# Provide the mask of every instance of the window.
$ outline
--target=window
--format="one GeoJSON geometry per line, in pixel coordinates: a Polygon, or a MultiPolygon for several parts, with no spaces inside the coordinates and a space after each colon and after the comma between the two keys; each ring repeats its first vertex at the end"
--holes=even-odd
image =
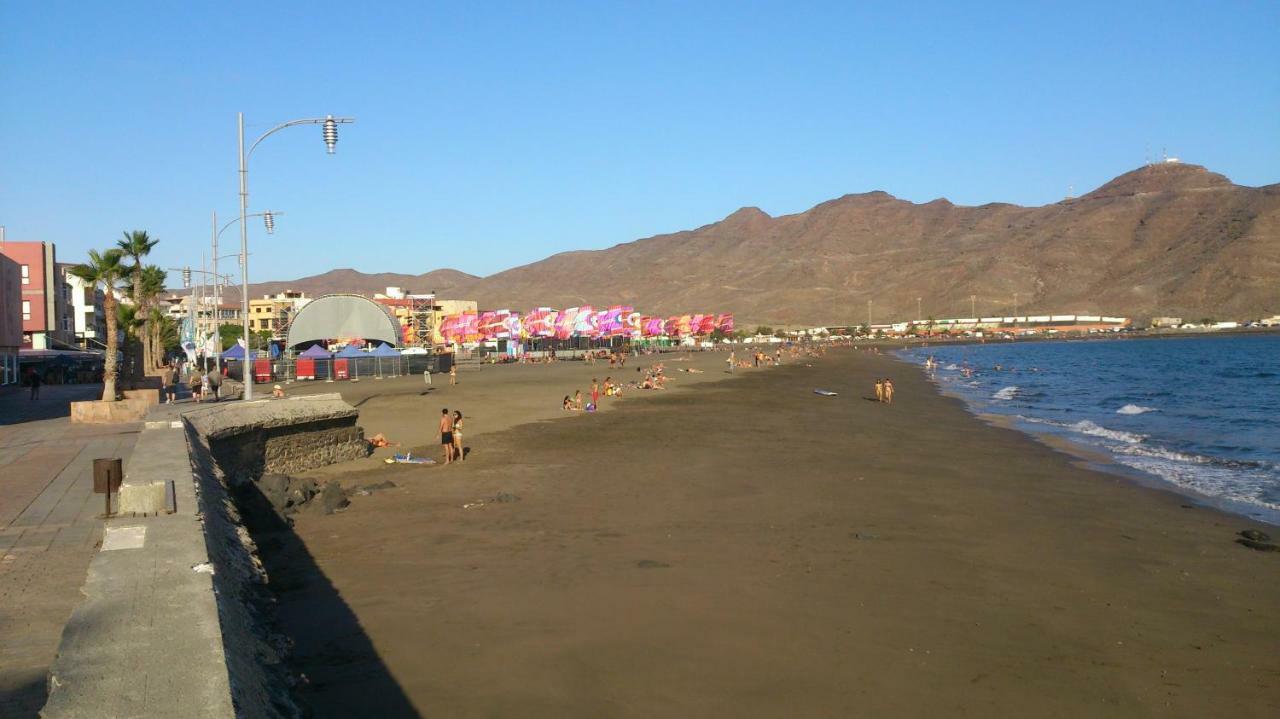
{"type": "Polygon", "coordinates": [[[29,265],[21,265],[21,283],[25,285],[30,283],[30,270],[29,265]]]}
{"type": "MultiPolygon", "coordinates": [[[[31,320],[31,301],[22,301],[22,318],[25,322],[31,320]]],[[[24,282],[26,281],[24,278],[24,282]]]]}

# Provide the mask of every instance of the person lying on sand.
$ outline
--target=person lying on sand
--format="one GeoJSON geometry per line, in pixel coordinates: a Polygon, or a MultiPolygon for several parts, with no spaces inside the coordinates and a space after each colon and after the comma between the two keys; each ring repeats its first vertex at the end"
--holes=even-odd
{"type": "Polygon", "coordinates": [[[371,448],[382,448],[387,447],[400,446],[400,443],[390,443],[381,432],[380,432],[367,440],[371,448]]]}

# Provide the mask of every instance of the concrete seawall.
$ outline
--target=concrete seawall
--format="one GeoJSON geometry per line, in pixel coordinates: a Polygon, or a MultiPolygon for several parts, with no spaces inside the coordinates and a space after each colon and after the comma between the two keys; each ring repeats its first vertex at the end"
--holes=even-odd
{"type": "Polygon", "coordinates": [[[49,696],[42,717],[294,717],[301,713],[291,698],[291,678],[284,665],[285,643],[272,629],[271,600],[265,588],[266,575],[233,497],[236,485],[257,480],[263,472],[294,472],[356,456],[366,451],[356,411],[334,394],[285,400],[218,404],[181,411],[163,405],[155,409],[136,447],[129,480],[141,485],[173,484],[171,512],[142,517],[118,517],[107,522],[102,550],[92,560],[83,590],[85,599],[68,620],[49,679],[49,696]]]}

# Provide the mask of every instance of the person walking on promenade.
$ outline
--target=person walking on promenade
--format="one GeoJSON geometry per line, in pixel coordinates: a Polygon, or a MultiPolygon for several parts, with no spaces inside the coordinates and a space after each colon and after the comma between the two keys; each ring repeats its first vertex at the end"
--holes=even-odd
{"type": "Polygon", "coordinates": [[[465,461],[465,452],[463,444],[463,414],[459,411],[455,411],[453,415],[452,432],[452,438],[454,454],[455,458],[461,461],[465,461]]]}
{"type": "Polygon", "coordinates": [[[457,385],[457,364],[451,364],[449,372],[450,385],[457,385]]]}
{"type": "Polygon", "coordinates": [[[453,455],[453,428],[452,421],[447,408],[443,408],[441,418],[439,423],[440,441],[444,454],[444,464],[448,464],[452,461],[453,455]]]}
{"type": "Polygon", "coordinates": [[[176,387],[177,369],[171,364],[166,364],[162,370],[161,377],[163,385],[162,389],[165,399],[165,404],[172,404],[176,394],[176,387]]]}
{"type": "Polygon", "coordinates": [[[200,393],[203,380],[203,376],[197,369],[193,367],[188,376],[187,381],[193,400],[198,403],[201,401],[201,395],[200,393]]]}
{"type": "Polygon", "coordinates": [[[220,389],[222,382],[222,376],[216,364],[207,375],[210,389],[212,393],[214,401],[220,401],[220,389]]]}
{"type": "Polygon", "coordinates": [[[30,386],[30,400],[35,400],[39,399],[39,391],[42,380],[40,373],[37,368],[32,368],[28,374],[28,382],[30,386]]]}

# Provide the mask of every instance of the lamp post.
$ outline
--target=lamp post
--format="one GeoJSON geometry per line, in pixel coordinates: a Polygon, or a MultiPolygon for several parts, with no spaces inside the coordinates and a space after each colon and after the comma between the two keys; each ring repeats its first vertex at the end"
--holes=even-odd
{"type": "Polygon", "coordinates": [[[253,380],[249,365],[248,343],[249,333],[247,247],[247,226],[245,222],[248,198],[247,181],[247,162],[258,145],[269,136],[286,128],[301,125],[323,125],[323,139],[326,145],[328,154],[334,154],[337,140],[337,125],[355,122],[353,118],[338,118],[328,115],[324,118],[311,118],[295,120],[280,124],[270,129],[253,142],[246,153],[244,141],[244,117],[242,111],[238,115],[239,174],[239,194],[241,250],[242,298],[242,313],[243,333],[246,343],[246,370],[243,378],[244,382],[243,400],[253,400],[253,380]]]}
{"type": "MultiPolygon", "coordinates": [[[[219,228],[217,218],[216,209],[212,214],[213,222],[212,251],[213,255],[212,268],[214,275],[219,277],[218,272],[218,260],[232,255],[218,256],[218,240],[223,233],[233,225],[241,221],[239,217],[234,218],[219,228]]],[[[263,217],[267,234],[274,234],[274,218],[286,214],[282,212],[275,212],[268,210],[263,212],[246,215],[246,219],[253,217],[263,217]]],[[[221,283],[214,282],[214,295],[215,313],[220,306],[221,296],[221,283]]]]}

